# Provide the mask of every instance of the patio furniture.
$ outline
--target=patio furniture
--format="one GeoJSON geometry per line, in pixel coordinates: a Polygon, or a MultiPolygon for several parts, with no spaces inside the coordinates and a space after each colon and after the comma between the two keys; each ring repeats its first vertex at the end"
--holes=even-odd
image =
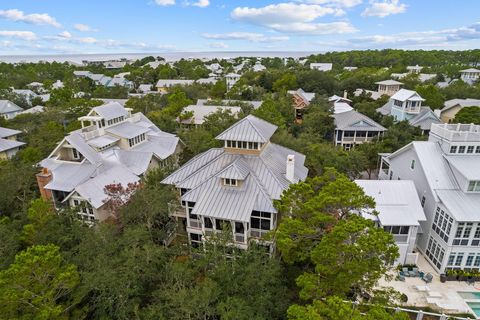
{"type": "Polygon", "coordinates": [[[466,281],[468,285],[474,285],[475,283],[475,279],[472,277],[468,277],[466,281]]]}
{"type": "Polygon", "coordinates": [[[403,266],[402,271],[404,275],[404,276],[408,277],[410,276],[408,268],[404,267],[403,266]]]}
{"type": "Polygon", "coordinates": [[[422,278],[422,280],[423,280],[427,283],[428,283],[432,282],[433,278],[433,275],[429,273],[425,274],[422,278]]]}
{"type": "Polygon", "coordinates": [[[401,281],[405,281],[405,277],[401,271],[400,271],[397,276],[396,279],[397,280],[401,281]]]}
{"type": "Polygon", "coordinates": [[[420,276],[419,275],[419,269],[415,267],[411,269],[413,270],[409,272],[411,273],[410,274],[414,277],[420,276]]]}

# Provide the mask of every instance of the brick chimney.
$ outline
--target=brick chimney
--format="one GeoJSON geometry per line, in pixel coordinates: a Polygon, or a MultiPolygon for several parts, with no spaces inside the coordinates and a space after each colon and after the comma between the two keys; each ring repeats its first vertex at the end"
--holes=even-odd
{"type": "Polygon", "coordinates": [[[42,199],[49,201],[53,201],[51,200],[53,199],[51,190],[45,189],[45,186],[53,179],[53,175],[52,174],[48,169],[44,167],[40,173],[36,174],[36,177],[42,199]]]}

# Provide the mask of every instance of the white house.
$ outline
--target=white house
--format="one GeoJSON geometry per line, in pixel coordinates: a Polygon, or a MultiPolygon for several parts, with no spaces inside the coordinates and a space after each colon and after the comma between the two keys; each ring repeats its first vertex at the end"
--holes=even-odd
{"type": "Polygon", "coordinates": [[[428,141],[415,141],[391,154],[382,156],[379,174],[379,179],[392,180],[412,180],[415,184],[418,198],[423,208],[427,220],[420,223],[421,232],[418,233],[417,247],[438,272],[443,272],[447,269],[480,269],[480,263],[480,147],[480,126],[467,124],[433,124],[430,132],[428,141]]]}
{"type": "Polygon", "coordinates": [[[48,157],[40,162],[42,169],[41,173],[37,174],[37,180],[42,197],[47,200],[52,201],[56,208],[65,207],[78,208],[79,217],[89,222],[106,220],[112,216],[107,203],[108,199],[104,187],[111,184],[121,184],[126,187],[131,183],[135,183],[151,169],[159,167],[175,167],[177,163],[177,156],[181,148],[179,140],[176,136],[162,131],[141,113],[132,114],[131,110],[115,102],[111,102],[94,108],[85,116],[79,118],[82,128],[72,132],[61,141],[48,157]]]}
{"type": "Polygon", "coordinates": [[[417,264],[418,254],[419,253],[415,252],[417,235],[420,226],[420,222],[425,222],[426,218],[415,188],[414,182],[410,180],[355,180],[355,182],[364,190],[365,194],[374,198],[376,206],[374,208],[378,215],[373,215],[371,211],[363,210],[360,212],[363,217],[375,221],[377,226],[392,234],[399,249],[400,255],[396,262],[400,264],[417,264]]]}
{"type": "Polygon", "coordinates": [[[304,166],[305,156],[269,141],[276,130],[276,126],[250,115],[236,123],[215,138],[223,142],[223,147],[211,149],[196,156],[161,182],[173,186],[179,191],[182,209],[172,214],[185,225],[191,247],[201,247],[206,238],[213,233],[223,230],[228,226],[232,233],[232,242],[238,248],[247,249],[251,240],[259,242],[272,250],[273,243],[261,240],[264,235],[277,227],[278,213],[273,204],[291,184],[306,179],[308,169],[304,166]]]}
{"type": "Polygon", "coordinates": [[[472,84],[477,81],[480,77],[480,70],[474,68],[470,68],[468,69],[460,70],[460,79],[469,84],[472,84]]]}
{"type": "Polygon", "coordinates": [[[12,158],[19,150],[25,143],[23,142],[17,141],[17,135],[21,133],[21,131],[0,127],[0,160],[6,160],[12,158]]]}
{"type": "Polygon", "coordinates": [[[14,103],[8,100],[0,100],[0,116],[1,116],[8,120],[13,118],[17,115],[21,113],[24,109],[20,107],[14,103]]]}
{"type": "Polygon", "coordinates": [[[258,72],[266,70],[266,67],[262,65],[260,61],[257,61],[253,67],[253,70],[254,72],[258,72]]]}
{"type": "Polygon", "coordinates": [[[406,68],[409,73],[411,73],[420,74],[420,73],[423,68],[424,67],[420,66],[418,64],[414,66],[407,66],[406,68]]]}
{"type": "Polygon", "coordinates": [[[320,71],[331,71],[333,66],[333,64],[331,63],[310,63],[310,69],[320,71]]]}

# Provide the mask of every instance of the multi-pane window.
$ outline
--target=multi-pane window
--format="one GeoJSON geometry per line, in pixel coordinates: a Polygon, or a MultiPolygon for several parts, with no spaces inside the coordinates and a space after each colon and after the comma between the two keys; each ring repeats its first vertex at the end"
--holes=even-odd
{"type": "Polygon", "coordinates": [[[213,225],[212,220],[208,217],[204,217],[204,227],[207,229],[213,229],[213,225]]]}
{"type": "Polygon", "coordinates": [[[271,216],[272,214],[268,212],[252,211],[251,220],[251,229],[267,230],[271,230],[271,216]]]}
{"type": "Polygon", "coordinates": [[[445,251],[436,240],[432,237],[430,237],[427,248],[426,252],[427,256],[439,269],[441,268],[445,253],[445,251]]]}
{"type": "Polygon", "coordinates": [[[94,208],[87,202],[82,201],[75,199],[74,198],[73,203],[75,207],[79,206],[80,208],[80,212],[79,210],[78,214],[82,220],[91,222],[95,221],[94,208]]]}
{"type": "Polygon", "coordinates": [[[466,146],[459,146],[458,151],[458,153],[462,153],[461,154],[465,153],[466,146]]]}
{"type": "Polygon", "coordinates": [[[477,254],[474,261],[474,266],[476,267],[480,267],[480,254],[477,254]]]}
{"type": "Polygon", "coordinates": [[[469,267],[473,265],[472,264],[474,260],[475,254],[469,254],[467,257],[467,259],[465,265],[465,266],[469,267]]]}
{"type": "Polygon", "coordinates": [[[146,137],[146,134],[144,133],[132,138],[128,139],[129,145],[130,147],[134,147],[133,146],[140,143],[141,142],[145,141],[146,137]]]}
{"type": "Polygon", "coordinates": [[[474,192],[480,192],[480,181],[469,181],[469,183],[467,191],[474,192]]]}
{"type": "Polygon", "coordinates": [[[476,146],[475,151],[476,154],[480,154],[480,146],[476,146]]]}
{"type": "Polygon", "coordinates": [[[384,226],[384,231],[396,235],[405,235],[409,233],[409,226],[384,226]]]}
{"type": "Polygon", "coordinates": [[[457,146],[451,146],[450,149],[450,153],[456,153],[457,151],[457,146]]]}
{"type": "Polygon", "coordinates": [[[224,181],[224,185],[229,186],[236,186],[238,185],[238,181],[235,179],[225,178],[224,181]]]}
{"type": "Polygon", "coordinates": [[[432,229],[446,242],[448,242],[453,220],[445,211],[440,209],[440,207],[437,207],[434,219],[432,226],[432,229]]]}
{"type": "Polygon", "coordinates": [[[72,148],[73,159],[79,159],[83,158],[82,154],[79,152],[74,148],[72,148]]]}
{"type": "Polygon", "coordinates": [[[467,149],[467,153],[473,153],[474,149],[474,146],[468,146],[467,149]]]}
{"type": "Polygon", "coordinates": [[[240,141],[229,140],[225,140],[225,147],[230,148],[242,149],[251,150],[259,150],[263,147],[263,143],[254,142],[240,141]]]}
{"type": "Polygon", "coordinates": [[[450,254],[449,258],[448,259],[447,265],[450,266],[452,266],[454,264],[455,258],[455,254],[450,254]]]}
{"type": "Polygon", "coordinates": [[[456,257],[455,264],[455,266],[461,266],[462,264],[463,259],[464,257],[464,253],[458,253],[456,257]]]}
{"type": "Polygon", "coordinates": [[[461,222],[463,223],[458,223],[457,229],[455,233],[455,238],[453,241],[453,245],[468,245],[469,239],[471,232],[473,224],[474,223],[465,223],[461,222]]]}
{"type": "Polygon", "coordinates": [[[230,223],[228,221],[219,219],[215,219],[215,224],[216,230],[224,230],[225,226],[226,226],[230,223]]]}
{"type": "Polygon", "coordinates": [[[471,241],[471,245],[474,246],[478,246],[480,243],[480,225],[477,225],[474,235],[474,239],[471,241]]]}
{"type": "Polygon", "coordinates": [[[120,116],[122,117],[118,117],[108,120],[107,123],[108,126],[121,122],[124,120],[124,116],[120,116]]]}
{"type": "Polygon", "coordinates": [[[403,103],[402,101],[398,100],[394,100],[393,103],[395,106],[402,107],[403,103]]]}

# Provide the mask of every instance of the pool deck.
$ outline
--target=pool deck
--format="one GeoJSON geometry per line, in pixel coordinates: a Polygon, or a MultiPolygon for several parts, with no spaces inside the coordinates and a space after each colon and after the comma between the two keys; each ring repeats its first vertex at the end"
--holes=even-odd
{"type": "MultiPolygon", "coordinates": [[[[422,255],[420,255],[417,263],[419,270],[433,275],[433,279],[431,283],[426,284],[420,277],[406,277],[405,282],[396,280],[387,281],[383,277],[379,282],[379,287],[391,287],[407,296],[409,300],[403,306],[410,306],[423,307],[428,306],[441,312],[447,313],[461,313],[465,312],[472,313],[472,311],[469,307],[464,299],[457,293],[462,291],[469,292],[480,292],[480,283],[476,283],[472,285],[465,282],[455,281],[448,281],[444,283],[440,282],[439,274],[435,271],[422,255]],[[422,291],[426,285],[428,290],[422,291]]],[[[480,298],[476,302],[480,302],[480,298]]],[[[468,299],[466,301],[473,301],[468,299]]]]}

